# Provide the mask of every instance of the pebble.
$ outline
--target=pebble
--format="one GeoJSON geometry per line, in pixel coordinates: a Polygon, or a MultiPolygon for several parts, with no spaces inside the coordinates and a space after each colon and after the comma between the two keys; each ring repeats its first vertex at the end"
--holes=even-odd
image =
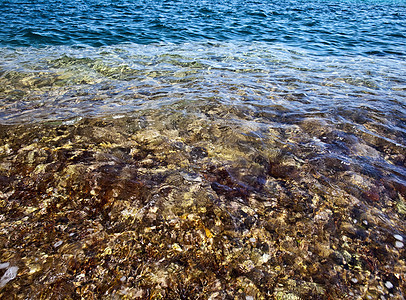
{"type": "Polygon", "coordinates": [[[396,234],[395,233],[394,238],[399,241],[403,241],[403,237],[400,235],[396,234]]]}
{"type": "Polygon", "coordinates": [[[387,281],[386,280],[385,285],[387,289],[392,289],[393,288],[393,284],[389,281],[387,281]]]}
{"type": "Polygon", "coordinates": [[[7,269],[7,270],[1,278],[0,281],[0,288],[4,287],[8,282],[14,279],[17,275],[18,267],[14,266],[7,269]]]}
{"type": "Polygon", "coordinates": [[[57,241],[56,244],[55,242],[53,246],[56,248],[60,246],[60,244],[61,246],[63,242],[61,241],[57,241]]]}
{"type": "Polygon", "coordinates": [[[8,262],[4,263],[0,263],[0,269],[4,269],[9,267],[10,263],[8,262]]]}
{"type": "Polygon", "coordinates": [[[262,258],[261,256],[261,260],[263,263],[267,263],[271,258],[272,257],[268,254],[263,254],[262,258]]]}
{"type": "Polygon", "coordinates": [[[404,243],[400,241],[396,241],[395,244],[396,247],[399,248],[403,248],[404,247],[404,243]]]}
{"type": "Polygon", "coordinates": [[[179,244],[175,243],[172,245],[172,249],[176,251],[181,252],[183,251],[179,244]]]}
{"type": "Polygon", "coordinates": [[[183,172],[179,173],[182,175],[185,180],[195,182],[202,182],[202,178],[196,174],[189,173],[183,172]]]}

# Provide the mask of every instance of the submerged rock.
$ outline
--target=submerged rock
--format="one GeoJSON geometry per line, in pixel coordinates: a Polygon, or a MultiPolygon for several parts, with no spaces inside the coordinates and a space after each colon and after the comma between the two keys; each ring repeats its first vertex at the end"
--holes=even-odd
{"type": "MultiPolygon", "coordinates": [[[[18,267],[1,264],[0,297],[12,294],[22,298],[56,298],[61,295],[72,298],[194,299],[227,299],[237,297],[245,299],[344,299],[368,296],[386,297],[387,289],[396,298],[401,299],[406,288],[403,276],[406,272],[403,242],[406,225],[399,210],[399,202],[404,201],[403,189],[380,175],[360,171],[350,158],[343,159],[331,153],[323,156],[327,141],[320,147],[319,157],[294,144],[311,142],[299,126],[290,132],[264,130],[260,145],[249,128],[235,126],[210,117],[219,112],[207,108],[207,119],[191,114],[164,122],[165,111],[151,111],[144,126],[137,126],[141,118],[136,115],[117,118],[84,119],[72,124],[51,124],[0,126],[0,225],[1,261],[10,261],[18,267]]],[[[317,127],[310,132],[317,135],[317,127]]]]}
{"type": "Polygon", "coordinates": [[[2,288],[10,281],[16,278],[18,270],[18,267],[14,266],[10,266],[12,267],[7,267],[6,271],[0,279],[0,288],[2,288]]]}

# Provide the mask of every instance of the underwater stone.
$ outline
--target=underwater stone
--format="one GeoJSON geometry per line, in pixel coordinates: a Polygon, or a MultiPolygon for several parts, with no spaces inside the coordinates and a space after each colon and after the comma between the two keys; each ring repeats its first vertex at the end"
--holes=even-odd
{"type": "Polygon", "coordinates": [[[282,292],[278,292],[275,296],[275,299],[280,300],[300,300],[300,297],[292,293],[287,293],[280,291],[282,292]]]}
{"type": "Polygon", "coordinates": [[[5,263],[1,263],[0,265],[0,269],[8,268],[10,264],[11,263],[7,262],[5,263]]]}
{"type": "Polygon", "coordinates": [[[330,256],[331,259],[338,264],[341,265],[347,264],[347,263],[343,255],[338,251],[334,251],[330,256]]]}
{"type": "Polygon", "coordinates": [[[344,259],[346,263],[348,263],[352,260],[352,256],[348,251],[344,250],[342,253],[344,259]]]}
{"type": "MultiPolygon", "coordinates": [[[[121,124],[119,118],[110,125],[100,122],[94,125],[81,121],[75,125],[44,128],[38,135],[49,136],[49,141],[39,142],[19,155],[5,157],[0,164],[0,207],[2,211],[0,229],[4,232],[19,231],[18,236],[24,237],[24,260],[18,265],[25,266],[17,280],[0,291],[0,299],[12,292],[21,293],[27,299],[27,284],[36,285],[34,290],[50,298],[62,293],[74,299],[95,297],[110,292],[113,298],[125,294],[129,298],[163,298],[167,299],[192,298],[224,298],[238,292],[241,297],[288,299],[321,299],[325,296],[336,299],[347,299],[349,293],[358,296],[369,273],[378,279],[371,281],[373,300],[377,289],[386,290],[385,282],[390,281],[394,287],[391,291],[399,296],[404,285],[388,274],[387,266],[392,267],[395,274],[402,274],[404,265],[403,251],[393,247],[403,245],[404,227],[392,203],[397,191],[380,185],[378,192],[390,205],[382,207],[383,203],[365,202],[358,190],[341,190],[352,184],[348,176],[334,176],[335,172],[317,168],[317,162],[301,163],[289,157],[272,157],[260,149],[247,153],[237,151],[220,135],[218,146],[202,140],[193,143],[188,135],[165,129],[153,130],[162,123],[151,121],[149,130],[134,132],[121,124]],[[52,138],[60,131],[73,133],[68,146],[52,138]],[[388,223],[376,220],[383,207],[388,223]],[[23,156],[34,149],[31,165],[23,156]],[[44,252],[44,258],[30,262],[39,253],[44,252]],[[101,136],[92,137],[99,130],[101,136]],[[363,221],[368,221],[368,232],[363,221]],[[308,285],[304,280],[317,283],[308,285]]],[[[20,246],[20,239],[7,241],[10,253],[20,246]]],[[[8,141],[13,149],[20,149],[17,130],[15,142],[8,141]]],[[[296,152],[291,157],[305,158],[306,153],[296,152]]],[[[361,173],[362,182],[370,184],[371,179],[361,173]]],[[[11,255],[2,254],[3,262],[11,260],[11,255]]],[[[10,265],[1,264],[1,276],[10,265]]]]}
{"type": "Polygon", "coordinates": [[[53,246],[56,248],[60,246],[61,244],[62,246],[63,241],[59,241],[55,242],[53,246]]]}
{"type": "Polygon", "coordinates": [[[396,247],[399,248],[403,248],[404,247],[404,243],[400,241],[396,241],[395,244],[396,247]]]}
{"type": "Polygon", "coordinates": [[[191,151],[190,152],[191,158],[194,160],[196,160],[204,158],[208,156],[208,153],[206,149],[202,147],[193,147],[191,151]]]}
{"type": "Polygon", "coordinates": [[[0,282],[0,288],[4,287],[8,282],[14,279],[17,275],[18,267],[14,266],[9,268],[8,268],[3,276],[1,277],[0,282]]]}

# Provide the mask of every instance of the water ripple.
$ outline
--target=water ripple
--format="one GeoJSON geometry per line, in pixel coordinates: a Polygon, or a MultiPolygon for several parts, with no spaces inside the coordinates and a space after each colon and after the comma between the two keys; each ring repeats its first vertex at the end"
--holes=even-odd
{"type": "Polygon", "coordinates": [[[255,41],[285,43],[290,46],[298,46],[318,51],[321,55],[326,54],[401,55],[405,54],[406,43],[404,34],[405,30],[406,9],[403,1],[342,1],[264,1],[260,3],[255,1],[195,1],[191,3],[184,1],[142,1],[135,3],[131,1],[121,1],[117,3],[111,0],[66,2],[62,1],[38,1],[31,3],[9,0],[2,2],[2,11],[0,21],[0,40],[2,46],[86,45],[102,46],[126,43],[148,44],[160,42],[171,43],[179,43],[210,40],[223,41],[237,40],[251,42],[255,41]]]}

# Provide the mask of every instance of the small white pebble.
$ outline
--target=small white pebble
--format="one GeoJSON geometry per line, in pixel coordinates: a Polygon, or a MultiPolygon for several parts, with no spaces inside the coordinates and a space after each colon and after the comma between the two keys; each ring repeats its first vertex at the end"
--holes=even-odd
{"type": "Polygon", "coordinates": [[[255,243],[256,241],[256,239],[254,238],[250,238],[249,240],[251,243],[255,243]]]}
{"type": "Polygon", "coordinates": [[[354,293],[353,292],[349,292],[350,297],[351,296],[354,296],[354,293]]]}
{"type": "Polygon", "coordinates": [[[395,244],[396,247],[399,248],[403,248],[404,247],[404,243],[400,241],[396,241],[395,244]]]}
{"type": "Polygon", "coordinates": [[[4,263],[1,263],[0,265],[0,269],[4,269],[9,267],[10,263],[8,262],[4,263]]]}
{"type": "Polygon", "coordinates": [[[358,222],[357,219],[354,219],[353,222],[355,224],[358,222]]]}
{"type": "Polygon", "coordinates": [[[385,284],[386,288],[391,289],[393,288],[393,284],[389,281],[386,281],[385,284]]]}
{"type": "Polygon", "coordinates": [[[353,278],[350,280],[354,283],[357,283],[359,281],[355,278],[353,278]]]}
{"type": "Polygon", "coordinates": [[[254,300],[254,297],[252,296],[246,296],[246,300],[254,300]]]}
{"type": "Polygon", "coordinates": [[[124,282],[126,280],[126,276],[122,276],[120,279],[121,282],[124,282]]]}
{"type": "Polygon", "coordinates": [[[263,263],[267,263],[271,258],[272,257],[268,254],[263,254],[262,258],[261,259],[263,263]]]}
{"type": "Polygon", "coordinates": [[[369,299],[373,299],[371,295],[368,295],[367,298],[369,299]]]}
{"type": "Polygon", "coordinates": [[[401,235],[395,234],[394,237],[396,240],[403,241],[403,237],[401,235]]]}
{"type": "Polygon", "coordinates": [[[55,242],[53,246],[56,248],[60,246],[60,244],[61,246],[63,242],[61,241],[57,241],[56,244],[55,242]]]}
{"type": "Polygon", "coordinates": [[[366,225],[368,225],[368,221],[366,220],[365,220],[362,222],[366,225]]]}

